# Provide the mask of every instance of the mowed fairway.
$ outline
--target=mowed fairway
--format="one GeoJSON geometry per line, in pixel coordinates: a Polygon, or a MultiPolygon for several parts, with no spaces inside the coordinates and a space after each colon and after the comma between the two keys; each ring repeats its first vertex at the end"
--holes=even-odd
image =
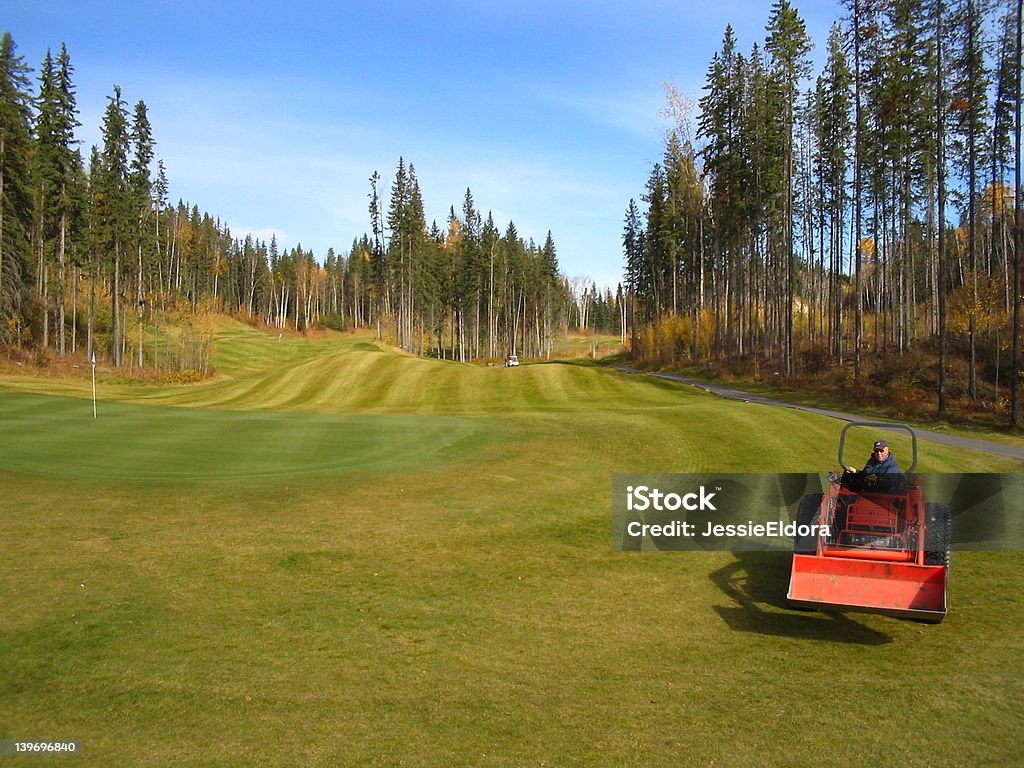
{"type": "MultiPolygon", "coordinates": [[[[0,376],[0,590],[0,738],[81,740],[85,758],[3,758],[13,765],[699,765],[1007,765],[1024,761],[1024,555],[956,552],[947,621],[937,627],[877,616],[799,613],[784,606],[789,557],[770,553],[614,553],[610,548],[611,474],[629,471],[822,471],[833,467],[839,421],[715,398],[679,385],[581,363],[489,368],[413,358],[376,347],[369,336],[278,337],[224,321],[217,342],[218,379],[191,386],[147,386],[100,378],[99,420],[92,421],[89,381],[0,376]]],[[[921,471],[1020,471],[1018,463],[924,444],[921,471]]]]}

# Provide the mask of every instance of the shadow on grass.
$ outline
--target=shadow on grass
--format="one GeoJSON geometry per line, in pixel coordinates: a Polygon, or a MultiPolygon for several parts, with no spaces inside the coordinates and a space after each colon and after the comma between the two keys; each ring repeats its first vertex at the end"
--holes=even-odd
{"type": "Polygon", "coordinates": [[[611,366],[610,357],[596,359],[588,358],[562,358],[547,360],[540,360],[530,361],[525,364],[533,366],[558,365],[565,365],[588,368],[607,368],[611,366]]]}
{"type": "Polygon", "coordinates": [[[860,623],[843,614],[832,612],[822,613],[795,610],[788,605],[786,594],[790,570],[791,554],[779,552],[735,552],[735,561],[710,574],[710,578],[723,593],[738,605],[732,606],[715,606],[715,610],[732,630],[768,635],[869,645],[882,645],[894,641],[891,636],[860,623]],[[764,606],[786,611],[766,610],[764,606]]]}

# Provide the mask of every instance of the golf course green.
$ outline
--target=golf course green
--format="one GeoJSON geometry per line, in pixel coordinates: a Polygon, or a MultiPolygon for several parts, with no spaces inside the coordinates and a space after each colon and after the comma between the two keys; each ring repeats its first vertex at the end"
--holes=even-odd
{"type": "MultiPolygon", "coordinates": [[[[797,612],[785,604],[789,557],[783,553],[616,553],[609,546],[613,472],[818,472],[833,469],[841,422],[825,417],[717,398],[685,386],[584,361],[546,362],[505,369],[412,357],[378,345],[369,333],[281,337],[222,319],[216,338],[214,379],[187,385],[137,383],[100,369],[96,420],[88,376],[0,375],[0,590],[0,739],[79,740],[83,757],[0,757],[12,765],[248,766],[427,765],[921,765],[1010,765],[1024,757],[1024,554],[954,552],[947,620],[935,626],[881,616],[797,612]]],[[[1021,462],[926,443],[920,471],[1022,471],[1021,462]]],[[[893,439],[896,455],[906,455],[908,443],[893,439]]]]}

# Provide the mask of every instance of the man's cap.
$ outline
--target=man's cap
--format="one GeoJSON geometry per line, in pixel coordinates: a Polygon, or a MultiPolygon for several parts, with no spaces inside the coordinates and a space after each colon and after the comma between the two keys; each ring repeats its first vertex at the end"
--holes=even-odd
{"type": "Polygon", "coordinates": [[[874,443],[874,449],[877,450],[885,449],[889,447],[886,440],[879,440],[874,443]]]}

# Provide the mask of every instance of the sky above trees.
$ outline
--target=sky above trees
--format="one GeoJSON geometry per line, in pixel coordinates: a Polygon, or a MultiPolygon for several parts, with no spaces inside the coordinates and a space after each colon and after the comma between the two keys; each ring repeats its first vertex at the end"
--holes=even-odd
{"type": "MultiPolygon", "coordinates": [[[[429,219],[443,224],[451,204],[458,208],[468,184],[481,210],[491,210],[499,226],[513,218],[521,231],[538,237],[551,228],[563,272],[613,286],[622,278],[622,202],[633,196],[663,152],[662,83],[671,82],[696,98],[726,25],[731,23],[743,48],[764,39],[768,3],[447,0],[443,2],[307,3],[225,2],[187,7],[177,3],[47,2],[6,2],[5,22],[26,61],[38,69],[47,51],[66,43],[75,71],[84,156],[99,139],[102,112],[116,82],[130,103],[144,98],[171,184],[170,199],[186,198],[225,218],[235,236],[276,234],[283,248],[300,243],[322,259],[329,246],[341,251],[368,229],[369,175],[376,169],[387,179],[399,155],[416,164],[429,219]]],[[[842,14],[835,2],[797,4],[816,46],[811,59],[821,61],[828,27],[842,14]]]]}

